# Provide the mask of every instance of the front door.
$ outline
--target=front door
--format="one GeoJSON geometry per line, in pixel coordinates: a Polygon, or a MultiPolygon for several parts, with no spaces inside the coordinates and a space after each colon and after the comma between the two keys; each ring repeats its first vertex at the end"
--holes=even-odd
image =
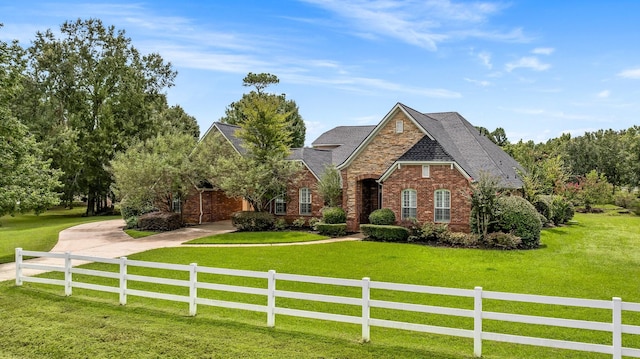
{"type": "Polygon", "coordinates": [[[361,181],[361,199],[360,224],[369,224],[369,215],[375,210],[379,208],[378,191],[379,187],[377,182],[373,179],[365,179],[361,181]]]}

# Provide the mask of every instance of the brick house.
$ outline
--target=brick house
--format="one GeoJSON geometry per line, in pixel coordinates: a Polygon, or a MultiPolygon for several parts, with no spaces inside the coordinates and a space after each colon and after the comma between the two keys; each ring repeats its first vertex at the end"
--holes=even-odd
{"type": "MultiPolygon", "coordinates": [[[[288,189],[286,199],[277,199],[272,206],[272,213],[290,220],[302,217],[320,217],[323,203],[314,186],[327,166],[333,164],[341,173],[343,193],[342,206],[347,213],[348,229],[357,230],[360,224],[368,223],[368,216],[374,209],[389,208],[395,212],[397,219],[414,218],[421,222],[448,223],[451,230],[469,232],[470,205],[465,195],[473,182],[483,171],[500,178],[502,187],[513,189],[523,188],[516,172],[522,167],[498,146],[479,133],[475,127],[457,113],[421,113],[398,102],[377,126],[340,126],[326,132],[312,143],[312,148],[293,149],[289,159],[303,163],[302,179],[288,189]]],[[[233,135],[236,126],[215,123],[210,130],[220,131],[231,145],[242,155],[241,143],[233,135]]],[[[214,214],[213,197],[210,202],[195,202],[193,197],[185,204],[183,212],[186,218],[193,218],[189,209],[211,206],[211,218],[228,217],[232,212],[214,214]]],[[[241,207],[241,200],[233,206],[221,206],[228,211],[241,207]]]]}

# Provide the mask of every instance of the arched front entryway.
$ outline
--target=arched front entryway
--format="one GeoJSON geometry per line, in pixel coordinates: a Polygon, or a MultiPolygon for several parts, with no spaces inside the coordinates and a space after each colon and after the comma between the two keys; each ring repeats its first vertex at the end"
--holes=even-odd
{"type": "Polygon", "coordinates": [[[380,187],[376,179],[370,178],[366,178],[358,181],[359,205],[358,207],[359,211],[359,224],[369,224],[369,216],[372,212],[380,207],[380,187]]]}

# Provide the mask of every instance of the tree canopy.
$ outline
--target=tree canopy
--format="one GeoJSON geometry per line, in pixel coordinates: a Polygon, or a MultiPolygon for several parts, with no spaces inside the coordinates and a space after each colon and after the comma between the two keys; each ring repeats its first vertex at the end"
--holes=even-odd
{"type": "Polygon", "coordinates": [[[189,119],[183,121],[180,109],[167,109],[166,98],[162,91],[173,84],[177,72],[157,54],[141,55],[122,30],[117,30],[112,26],[105,26],[99,19],[79,20],[63,23],[58,34],[50,30],[38,32],[28,51],[28,65],[22,93],[19,99],[16,115],[40,141],[55,167],[63,171],[64,201],[70,203],[76,195],[84,195],[88,198],[87,214],[91,215],[105,208],[113,178],[105,167],[117,153],[125,150],[134,143],[153,137],[158,131],[159,123],[177,117],[175,123],[183,122],[184,131],[195,133],[189,119]]]}
{"type": "Polygon", "coordinates": [[[259,101],[268,102],[269,106],[276,105],[275,111],[279,114],[285,117],[286,126],[290,128],[290,138],[283,144],[289,148],[296,148],[304,146],[306,127],[303,119],[299,113],[299,109],[294,100],[287,100],[285,93],[279,95],[264,92],[264,89],[270,85],[279,83],[279,79],[274,75],[266,73],[255,74],[250,72],[243,80],[243,86],[248,87],[253,87],[256,89],[244,94],[240,100],[231,103],[225,110],[225,115],[220,120],[220,122],[236,125],[241,125],[251,116],[255,116],[251,112],[255,110],[254,102],[259,101]]]}

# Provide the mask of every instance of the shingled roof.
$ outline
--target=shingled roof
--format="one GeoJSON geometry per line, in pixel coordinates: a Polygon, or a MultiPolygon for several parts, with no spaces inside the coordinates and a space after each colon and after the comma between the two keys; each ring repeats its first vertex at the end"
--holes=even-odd
{"type": "Polygon", "coordinates": [[[511,188],[519,188],[523,185],[522,181],[518,178],[517,171],[522,169],[519,163],[486,137],[480,134],[474,126],[456,112],[434,113],[421,113],[409,107],[399,103],[398,105],[424,129],[430,137],[437,141],[444,151],[473,179],[478,179],[481,173],[488,173],[501,179],[503,186],[511,188]]]}
{"type": "Polygon", "coordinates": [[[332,162],[334,165],[338,165],[345,161],[370,133],[377,126],[373,125],[369,125],[367,126],[339,126],[325,132],[316,139],[312,144],[313,147],[335,147],[332,150],[332,162]]]}
{"type": "Polygon", "coordinates": [[[332,151],[312,148],[294,148],[288,158],[290,160],[300,160],[305,164],[318,179],[321,177],[327,167],[331,164],[332,156],[332,151]]]}

